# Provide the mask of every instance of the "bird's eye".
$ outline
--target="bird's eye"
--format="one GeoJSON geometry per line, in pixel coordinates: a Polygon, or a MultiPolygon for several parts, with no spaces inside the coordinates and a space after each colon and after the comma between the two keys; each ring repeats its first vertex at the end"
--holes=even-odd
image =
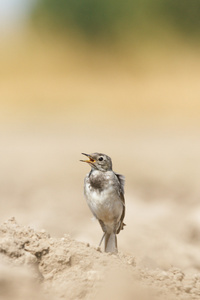
{"type": "Polygon", "coordinates": [[[103,157],[99,157],[98,161],[99,159],[99,161],[103,161],[103,157]]]}

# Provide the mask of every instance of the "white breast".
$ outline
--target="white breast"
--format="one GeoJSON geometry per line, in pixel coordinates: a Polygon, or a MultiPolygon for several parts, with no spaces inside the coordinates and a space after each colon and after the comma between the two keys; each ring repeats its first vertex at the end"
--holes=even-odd
{"type": "Polygon", "coordinates": [[[86,177],[85,184],[85,194],[87,202],[92,212],[98,219],[103,221],[105,225],[106,224],[115,223],[119,221],[122,214],[123,208],[123,204],[120,198],[116,189],[114,189],[113,185],[109,184],[109,179],[108,181],[108,185],[101,191],[94,189],[90,184],[86,177]]]}

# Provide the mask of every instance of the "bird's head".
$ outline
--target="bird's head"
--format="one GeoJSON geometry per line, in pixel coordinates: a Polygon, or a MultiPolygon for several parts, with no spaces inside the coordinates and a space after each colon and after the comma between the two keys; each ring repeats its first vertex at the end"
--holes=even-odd
{"type": "Polygon", "coordinates": [[[95,153],[89,154],[81,153],[84,155],[88,157],[88,159],[86,160],[82,160],[80,161],[88,163],[91,167],[93,169],[94,169],[105,172],[108,171],[112,170],[112,161],[110,157],[104,154],[100,153],[95,153]]]}

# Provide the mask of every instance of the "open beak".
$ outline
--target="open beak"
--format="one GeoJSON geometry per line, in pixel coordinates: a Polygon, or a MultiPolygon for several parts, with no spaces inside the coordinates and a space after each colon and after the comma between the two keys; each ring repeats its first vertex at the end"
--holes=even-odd
{"type": "Polygon", "coordinates": [[[80,161],[93,164],[95,161],[89,154],[81,153],[84,155],[88,157],[90,159],[86,160],[80,160],[80,161]]]}

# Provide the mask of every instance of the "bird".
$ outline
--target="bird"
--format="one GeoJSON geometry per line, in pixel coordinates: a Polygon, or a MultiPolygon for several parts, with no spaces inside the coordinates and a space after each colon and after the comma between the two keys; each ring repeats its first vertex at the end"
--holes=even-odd
{"type": "Polygon", "coordinates": [[[90,172],[86,176],[84,180],[84,194],[88,205],[94,216],[98,220],[103,231],[103,235],[101,239],[99,245],[99,249],[104,239],[104,252],[118,253],[117,238],[117,234],[124,228],[125,224],[123,222],[125,215],[125,205],[124,190],[125,178],[123,175],[116,173],[112,170],[112,161],[110,157],[105,154],[96,152],[91,154],[81,153],[88,158],[81,161],[89,164],[91,168],[90,172]]]}

